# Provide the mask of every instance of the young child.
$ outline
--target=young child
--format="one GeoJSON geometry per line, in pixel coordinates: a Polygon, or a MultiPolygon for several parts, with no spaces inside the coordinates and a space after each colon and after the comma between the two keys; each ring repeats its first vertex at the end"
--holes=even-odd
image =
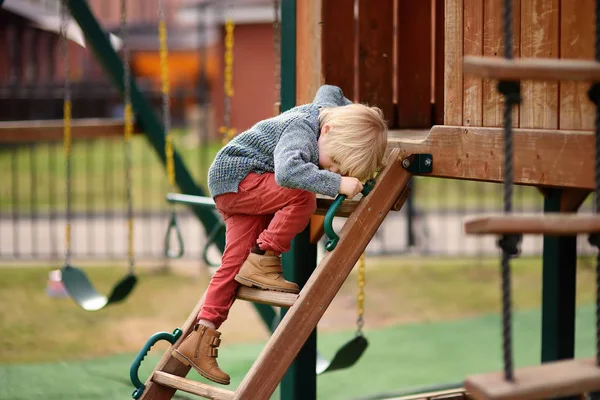
{"type": "Polygon", "coordinates": [[[387,143],[387,126],[380,109],[353,103],[345,98],[340,88],[328,84],[320,87],[312,103],[296,107],[275,117],[260,122],[234,139],[220,150],[209,170],[208,179],[209,190],[226,225],[226,245],[220,266],[210,281],[196,325],[191,333],[172,354],[179,361],[192,367],[205,378],[224,385],[230,384],[230,376],[220,369],[216,360],[221,333],[216,330],[226,319],[240,284],[266,290],[299,293],[298,285],[283,278],[280,255],[289,250],[292,239],[306,228],[316,208],[316,193],[334,197],[341,193],[351,199],[363,189],[362,181],[369,179],[382,165],[387,143]]]}

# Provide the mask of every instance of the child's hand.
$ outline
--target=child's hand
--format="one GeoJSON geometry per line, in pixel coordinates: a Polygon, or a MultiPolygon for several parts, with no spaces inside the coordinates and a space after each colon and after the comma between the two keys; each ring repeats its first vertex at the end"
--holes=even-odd
{"type": "Polygon", "coordinates": [[[363,185],[357,178],[351,177],[347,177],[341,176],[341,182],[339,190],[339,194],[346,195],[348,199],[351,199],[363,190],[363,185]]]}

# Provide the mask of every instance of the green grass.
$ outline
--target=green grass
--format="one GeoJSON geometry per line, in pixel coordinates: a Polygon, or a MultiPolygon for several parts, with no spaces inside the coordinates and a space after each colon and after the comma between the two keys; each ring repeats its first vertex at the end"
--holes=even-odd
{"type": "MultiPolygon", "coordinates": [[[[474,318],[433,323],[422,323],[367,330],[369,345],[364,355],[352,369],[325,374],[318,378],[318,398],[330,400],[352,399],[383,392],[395,392],[405,388],[463,381],[464,377],[474,373],[501,370],[500,319],[496,314],[474,318]]],[[[92,360],[63,363],[40,363],[24,365],[0,366],[0,400],[56,399],[84,399],[88,400],[123,399],[129,396],[133,388],[128,380],[129,368],[135,354],[123,354],[92,360]]],[[[540,361],[540,315],[537,309],[517,312],[514,319],[514,350],[516,366],[533,365],[540,361]]],[[[223,345],[219,354],[219,363],[232,377],[232,382],[228,389],[236,389],[264,345],[262,341],[254,344],[223,345]]],[[[594,353],[594,311],[592,306],[581,306],[577,311],[576,342],[576,357],[591,357],[594,353]]],[[[350,337],[352,332],[319,334],[319,349],[325,356],[331,356],[335,348],[350,337]]],[[[152,352],[145,360],[139,374],[143,382],[164,350],[152,352]]],[[[187,378],[206,382],[192,370],[187,378]]],[[[178,398],[194,398],[186,394],[179,394],[178,398]]]]}
{"type": "MultiPolygon", "coordinates": [[[[4,172],[0,183],[0,212],[21,211],[31,211],[32,207],[40,213],[53,209],[63,211],[65,207],[65,176],[62,144],[40,145],[0,151],[0,170],[4,172]]],[[[117,137],[84,142],[75,142],[72,150],[73,168],[73,206],[75,210],[84,211],[125,210],[125,166],[123,141],[117,137]]],[[[421,177],[416,177],[414,194],[417,207],[424,210],[469,210],[476,209],[497,210],[501,208],[502,186],[497,184],[421,177]]],[[[155,152],[143,136],[136,136],[132,143],[132,168],[135,210],[157,210],[165,207],[165,193],[169,190],[165,171],[155,152]]],[[[206,170],[222,144],[218,142],[212,143],[205,149],[185,144],[184,133],[178,132],[174,135],[176,145],[195,181],[206,189],[206,170]]],[[[543,198],[535,187],[516,187],[514,197],[515,209],[541,209],[543,198]]]]}
{"type": "MultiPolygon", "coordinates": [[[[176,274],[149,267],[141,268],[139,285],[126,303],[97,312],[82,311],[68,299],[50,299],[44,292],[48,271],[55,266],[39,267],[15,267],[0,267],[0,400],[44,399],[126,399],[132,391],[128,378],[129,364],[151,334],[158,331],[171,331],[185,320],[205,289],[208,277],[203,274],[176,274]]],[[[319,399],[350,399],[373,393],[394,391],[402,388],[459,381],[472,372],[500,370],[499,272],[497,259],[468,260],[464,259],[367,258],[365,329],[370,345],[364,356],[353,369],[324,375],[318,379],[319,399]]],[[[539,258],[522,258],[513,261],[515,354],[517,366],[537,363],[540,353],[541,262],[539,258]]],[[[268,333],[247,302],[235,302],[228,321],[223,325],[223,344],[219,354],[219,362],[232,376],[232,389],[238,385],[268,338],[268,333]]],[[[336,349],[353,335],[356,300],[356,272],[352,272],[321,321],[319,327],[319,350],[330,358],[336,349]]],[[[577,356],[593,355],[594,310],[594,270],[592,258],[580,258],[577,274],[577,356]]],[[[124,267],[105,267],[91,266],[85,269],[99,290],[106,293],[125,271],[124,267]]],[[[143,381],[167,347],[162,343],[156,345],[144,362],[140,374],[143,381]]],[[[190,378],[201,379],[192,372],[190,378]]]]}
{"type": "MultiPolygon", "coordinates": [[[[45,288],[50,267],[0,267],[0,363],[70,361],[134,351],[140,348],[150,334],[156,331],[171,330],[185,320],[206,288],[208,277],[200,274],[194,277],[147,268],[140,269],[138,286],[125,303],[97,312],[87,312],[80,309],[69,299],[53,299],[46,295],[45,288]]],[[[370,328],[389,326],[401,323],[439,321],[499,312],[498,259],[480,260],[406,259],[367,259],[365,315],[366,326],[370,328]]],[[[513,263],[514,306],[519,310],[539,307],[541,296],[541,268],[539,259],[517,259],[513,263]]],[[[336,331],[353,328],[356,317],[356,275],[353,271],[322,320],[320,327],[323,331],[336,331]]],[[[229,343],[266,338],[267,332],[247,302],[236,302],[231,312],[231,317],[223,327],[224,342],[229,343]]],[[[590,258],[580,261],[577,276],[578,304],[593,303],[594,272],[590,258]]],[[[123,267],[86,267],[87,274],[101,293],[108,293],[111,287],[126,272],[123,267]]]]}
{"type": "MultiPolygon", "coordinates": [[[[45,212],[54,209],[60,212],[65,210],[65,189],[66,179],[64,154],[62,144],[58,143],[52,145],[42,144],[31,147],[21,147],[0,151],[0,167],[3,177],[0,181],[0,212],[16,211],[30,211],[33,204],[38,212],[45,212]]],[[[120,138],[107,138],[88,141],[75,141],[72,148],[72,192],[73,210],[80,211],[124,210],[126,197],[124,144],[120,138]]],[[[165,194],[169,189],[165,169],[154,150],[144,136],[135,136],[132,141],[132,172],[134,205],[136,209],[153,210],[165,208],[165,194]]],[[[185,145],[182,133],[174,134],[176,146],[194,180],[206,189],[206,170],[221,145],[214,142],[206,148],[185,145]]]]}

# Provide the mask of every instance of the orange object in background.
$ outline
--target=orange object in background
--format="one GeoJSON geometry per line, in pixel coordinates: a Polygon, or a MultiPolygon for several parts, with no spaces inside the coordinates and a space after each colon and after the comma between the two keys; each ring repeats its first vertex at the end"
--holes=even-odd
{"type": "MultiPolygon", "coordinates": [[[[202,65],[201,60],[201,54],[197,51],[169,51],[168,57],[169,71],[169,79],[172,87],[193,85],[198,79],[202,65]]],[[[132,67],[136,76],[146,78],[152,81],[156,88],[160,89],[160,56],[159,52],[153,51],[143,51],[132,54],[132,67]]],[[[204,63],[209,81],[214,81],[217,77],[220,63],[214,50],[208,49],[206,52],[207,58],[204,63]]]]}

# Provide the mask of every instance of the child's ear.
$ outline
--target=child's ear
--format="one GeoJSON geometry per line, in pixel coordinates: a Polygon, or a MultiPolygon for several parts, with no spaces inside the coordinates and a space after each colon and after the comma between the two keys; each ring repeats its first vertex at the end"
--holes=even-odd
{"type": "Polygon", "coordinates": [[[323,136],[330,132],[332,128],[330,124],[328,123],[326,123],[322,126],[321,131],[321,135],[323,135],[323,136]]]}

